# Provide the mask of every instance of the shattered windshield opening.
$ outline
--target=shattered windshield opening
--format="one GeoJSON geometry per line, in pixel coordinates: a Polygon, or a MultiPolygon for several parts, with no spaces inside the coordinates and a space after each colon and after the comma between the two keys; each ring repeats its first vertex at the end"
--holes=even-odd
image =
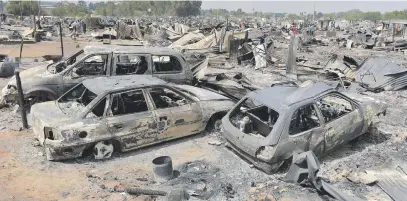
{"type": "Polygon", "coordinates": [[[58,104],[62,111],[66,114],[76,114],[82,112],[85,107],[92,101],[97,97],[97,95],[86,88],[83,84],[80,84],[73,88],[59,99],[58,100],[58,104]]]}
{"type": "Polygon", "coordinates": [[[251,98],[248,98],[235,108],[230,117],[230,120],[234,126],[244,133],[258,137],[267,137],[272,130],[274,125],[277,121],[280,114],[274,110],[251,98]]]}
{"type": "Polygon", "coordinates": [[[69,66],[75,63],[75,62],[80,60],[85,56],[84,51],[85,50],[80,50],[80,51],[74,54],[65,60],[63,61],[51,64],[47,67],[47,70],[52,73],[58,73],[63,71],[64,70],[69,66]]]}

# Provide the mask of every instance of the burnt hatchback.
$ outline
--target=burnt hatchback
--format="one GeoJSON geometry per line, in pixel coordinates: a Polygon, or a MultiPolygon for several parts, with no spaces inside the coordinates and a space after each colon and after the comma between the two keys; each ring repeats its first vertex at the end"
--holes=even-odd
{"type": "Polygon", "coordinates": [[[252,92],[247,95],[241,100],[237,104],[222,120],[224,134],[232,149],[260,169],[269,174],[278,171],[285,161],[289,162],[294,153],[299,153],[312,150],[318,157],[353,139],[366,132],[370,126],[374,116],[385,112],[386,104],[373,98],[356,94],[342,93],[323,83],[317,83],[312,85],[300,86],[276,86],[252,92]]]}
{"type": "Polygon", "coordinates": [[[74,87],[57,100],[35,104],[32,108],[33,129],[40,142],[45,148],[46,155],[48,160],[57,160],[80,157],[85,150],[93,149],[95,159],[109,158],[113,151],[126,151],[202,132],[206,128],[218,118],[220,118],[233,107],[234,103],[225,97],[207,90],[186,85],[172,85],[160,79],[149,76],[121,76],[116,77],[88,79],[74,87]]]}

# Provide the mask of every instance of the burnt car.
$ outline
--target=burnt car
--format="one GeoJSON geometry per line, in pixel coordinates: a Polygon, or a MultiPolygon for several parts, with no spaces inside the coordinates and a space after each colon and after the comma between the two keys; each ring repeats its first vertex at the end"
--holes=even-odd
{"type": "Polygon", "coordinates": [[[59,160],[80,157],[85,150],[94,150],[95,159],[109,158],[113,151],[126,151],[179,138],[190,135],[200,133],[207,128],[213,128],[215,122],[220,123],[220,119],[233,107],[234,103],[225,97],[207,90],[187,85],[180,85],[170,84],[160,79],[143,75],[138,77],[128,76],[88,79],[75,86],[57,100],[40,103],[33,105],[31,111],[34,132],[38,137],[40,144],[44,146],[46,154],[48,160],[59,160]]]}
{"type": "MultiPolygon", "coordinates": [[[[20,74],[24,96],[27,104],[32,105],[36,103],[50,100],[54,100],[63,94],[72,87],[86,79],[97,77],[102,77],[132,75],[136,76],[143,75],[148,75],[166,80],[167,81],[179,84],[191,84],[193,76],[189,66],[182,54],[171,49],[167,48],[158,48],[134,46],[101,45],[99,46],[88,46],[66,59],[59,62],[31,68],[24,70],[20,74]]],[[[2,90],[2,98],[4,102],[15,102],[17,94],[16,81],[14,75],[2,90]]]]}
{"type": "Polygon", "coordinates": [[[386,104],[373,98],[357,94],[343,93],[336,90],[330,86],[323,83],[317,83],[312,85],[302,86],[277,86],[251,92],[236,104],[234,108],[227,113],[222,120],[222,129],[230,147],[241,156],[251,162],[258,168],[269,174],[278,171],[285,162],[289,164],[294,153],[299,153],[311,150],[318,156],[323,155],[366,132],[370,126],[374,115],[385,114],[386,104]]]}

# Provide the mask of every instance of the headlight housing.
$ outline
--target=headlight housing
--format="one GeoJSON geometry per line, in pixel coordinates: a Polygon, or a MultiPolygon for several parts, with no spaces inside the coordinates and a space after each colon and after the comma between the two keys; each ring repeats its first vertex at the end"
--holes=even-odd
{"type": "Polygon", "coordinates": [[[48,127],[44,127],[44,134],[46,139],[54,140],[55,138],[54,133],[52,129],[53,128],[48,127]]]}

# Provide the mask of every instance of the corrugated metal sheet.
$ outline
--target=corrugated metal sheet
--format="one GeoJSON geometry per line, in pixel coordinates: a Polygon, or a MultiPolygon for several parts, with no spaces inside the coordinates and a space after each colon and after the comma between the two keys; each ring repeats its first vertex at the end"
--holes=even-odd
{"type": "Polygon", "coordinates": [[[395,62],[389,61],[384,59],[376,58],[370,58],[359,68],[355,75],[355,81],[362,84],[366,87],[371,90],[377,91],[384,90],[397,90],[403,88],[407,86],[407,69],[399,65],[395,62]]]}
{"type": "Polygon", "coordinates": [[[374,174],[378,179],[377,185],[379,185],[393,200],[398,201],[403,201],[407,200],[407,175],[400,173],[399,172],[390,170],[391,171],[367,171],[368,174],[374,174]]]}

